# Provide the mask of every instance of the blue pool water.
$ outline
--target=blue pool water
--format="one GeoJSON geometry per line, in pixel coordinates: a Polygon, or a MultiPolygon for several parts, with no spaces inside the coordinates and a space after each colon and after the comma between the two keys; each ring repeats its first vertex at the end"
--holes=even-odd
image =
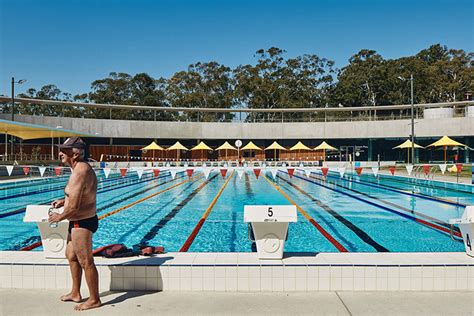
{"type": "MultiPolygon", "coordinates": [[[[144,198],[144,200],[100,220],[99,230],[94,236],[94,247],[115,243],[123,243],[130,247],[144,245],[162,245],[168,251],[179,251],[186,243],[192,252],[245,252],[252,251],[251,243],[248,239],[248,227],[243,221],[243,205],[286,204],[296,203],[307,216],[298,211],[298,223],[290,224],[288,240],[284,250],[292,252],[375,252],[379,251],[402,252],[463,251],[464,247],[460,238],[450,239],[448,219],[461,217],[466,205],[474,205],[474,186],[381,175],[377,178],[368,174],[358,177],[350,174],[341,179],[337,173],[330,173],[326,179],[316,172],[308,176],[297,170],[292,178],[283,171],[279,171],[276,180],[268,173],[257,178],[250,169],[239,178],[238,173],[229,171],[224,180],[217,169],[207,179],[197,171],[190,180],[185,172],[179,172],[173,180],[168,171],[163,170],[157,178],[151,173],[145,173],[141,179],[133,171],[123,178],[116,172],[107,179],[98,171],[99,182],[97,204],[99,217],[144,198]],[[191,234],[227,180],[226,185],[197,234],[191,234]]],[[[49,204],[53,199],[61,198],[68,175],[60,177],[0,184],[0,250],[17,250],[39,241],[39,234],[35,224],[22,222],[26,204],[49,204]]]]}

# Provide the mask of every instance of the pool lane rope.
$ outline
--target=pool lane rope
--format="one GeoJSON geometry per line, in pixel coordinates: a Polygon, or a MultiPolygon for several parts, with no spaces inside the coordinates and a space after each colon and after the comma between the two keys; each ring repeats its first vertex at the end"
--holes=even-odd
{"type": "MultiPolygon", "coordinates": [[[[296,175],[293,176],[308,182],[328,189],[350,197],[357,200],[390,212],[396,214],[405,218],[416,222],[420,224],[431,228],[439,232],[450,234],[450,230],[446,228],[426,221],[404,213],[376,203],[359,197],[349,193],[318,183],[309,179],[304,178],[296,175]]],[[[453,232],[455,236],[462,238],[460,232],[453,232]]]]}
{"type": "MultiPolygon", "coordinates": [[[[328,183],[333,185],[353,192],[378,201],[382,203],[399,209],[417,216],[431,221],[438,225],[446,227],[446,228],[450,228],[450,224],[446,223],[441,220],[428,215],[426,215],[396,204],[371,195],[367,193],[363,192],[332,182],[325,180],[328,183]]],[[[460,231],[458,227],[454,227],[456,236],[460,237],[460,231]]],[[[312,176],[310,178],[318,180],[322,180],[323,179],[312,176]]]]}
{"type": "Polygon", "coordinates": [[[228,183],[230,179],[231,179],[235,172],[235,170],[233,170],[220,189],[217,194],[214,198],[193,230],[179,251],[180,252],[187,252],[195,239],[201,228],[211,212],[218,199],[221,195],[228,183]]]}
{"type": "MultiPolygon", "coordinates": [[[[100,216],[98,219],[101,220],[105,218],[120,212],[133,206],[151,198],[168,191],[185,183],[189,182],[203,176],[198,176],[196,177],[190,178],[188,179],[173,185],[172,186],[165,189],[159,191],[153,194],[138,200],[127,205],[121,207],[115,210],[100,216]]],[[[31,245],[21,248],[20,251],[28,251],[36,248],[42,245],[41,241],[40,241],[31,245]]],[[[169,181],[170,182],[174,180],[169,181]]]]}
{"type": "Polygon", "coordinates": [[[335,246],[338,251],[343,252],[348,252],[348,250],[338,241],[330,234],[319,224],[305,211],[287,194],[283,191],[282,191],[280,187],[271,181],[264,175],[263,178],[266,180],[279,192],[292,204],[296,206],[299,212],[318,230],[329,242],[335,246]]]}
{"type": "Polygon", "coordinates": [[[389,250],[383,246],[378,243],[373,239],[363,230],[354,224],[349,220],[327,205],[320,200],[315,198],[310,194],[295,184],[279,176],[277,177],[289,185],[294,188],[308,198],[315,202],[318,206],[331,215],[354,233],[363,241],[367,244],[371,246],[379,252],[389,252],[389,250]]]}

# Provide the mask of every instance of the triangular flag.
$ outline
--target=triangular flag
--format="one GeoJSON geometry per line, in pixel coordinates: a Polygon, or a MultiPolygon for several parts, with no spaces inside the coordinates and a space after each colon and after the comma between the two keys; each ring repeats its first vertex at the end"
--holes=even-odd
{"type": "Polygon", "coordinates": [[[324,177],[326,177],[328,173],[329,169],[330,168],[324,167],[322,168],[321,169],[321,170],[323,174],[324,177]]]}
{"type": "Polygon", "coordinates": [[[406,170],[409,176],[411,176],[413,169],[413,165],[406,165],[405,168],[406,166],[406,170]]]}
{"type": "Polygon", "coordinates": [[[430,171],[430,165],[423,165],[423,170],[426,176],[427,175],[428,175],[430,171]]]}
{"type": "Polygon", "coordinates": [[[237,168],[237,172],[239,179],[241,179],[243,175],[244,171],[242,168],[237,168]]]}
{"type": "Polygon", "coordinates": [[[30,170],[30,168],[28,167],[23,167],[23,171],[25,175],[29,175],[28,174],[30,170]]]}
{"type": "Polygon", "coordinates": [[[258,168],[254,168],[253,171],[257,179],[258,179],[261,171],[262,170],[258,168]]]}
{"type": "Polygon", "coordinates": [[[439,164],[440,169],[443,175],[444,175],[445,172],[447,168],[447,164],[439,164]]]}
{"type": "Polygon", "coordinates": [[[56,176],[60,176],[62,171],[62,168],[60,167],[56,167],[55,166],[54,171],[56,175],[56,176]]]}
{"type": "Polygon", "coordinates": [[[299,166],[299,168],[304,168],[304,167],[303,163],[300,163],[299,166]]]}
{"type": "Polygon", "coordinates": [[[46,169],[46,167],[42,166],[38,167],[39,169],[39,170],[41,177],[43,177],[46,169]]]}
{"type": "Polygon", "coordinates": [[[176,169],[171,169],[170,171],[172,179],[174,180],[176,175],[177,171],[176,169]]]}
{"type": "Polygon", "coordinates": [[[274,178],[275,180],[278,172],[278,169],[274,168],[273,168],[271,169],[270,169],[272,176],[273,180],[274,178]]]}
{"type": "Polygon", "coordinates": [[[194,171],[194,169],[189,168],[191,169],[186,169],[186,174],[187,172],[188,177],[191,177],[194,171]]]}
{"type": "Polygon", "coordinates": [[[361,176],[362,171],[362,167],[359,167],[355,168],[355,169],[359,177],[361,176]]]}
{"type": "Polygon", "coordinates": [[[165,165],[166,167],[170,167],[170,163],[168,161],[165,165]]]}
{"type": "Polygon", "coordinates": [[[312,171],[308,168],[306,168],[305,167],[304,172],[307,178],[308,177],[309,178],[311,174],[312,171]]]}
{"type": "Polygon", "coordinates": [[[395,172],[396,168],[394,166],[390,166],[392,167],[389,167],[389,170],[392,175],[393,176],[395,172]]]}
{"type": "Polygon", "coordinates": [[[211,168],[204,167],[206,168],[202,168],[202,171],[206,179],[208,179],[209,175],[211,171],[211,168]]]}
{"type": "Polygon", "coordinates": [[[110,168],[103,168],[104,174],[106,178],[108,178],[111,170],[110,168]]]}
{"type": "Polygon", "coordinates": [[[373,173],[375,177],[377,177],[379,172],[379,167],[377,166],[378,167],[373,167],[371,168],[373,173]]]}
{"type": "Polygon", "coordinates": [[[12,169],[13,171],[14,166],[5,166],[7,170],[9,177],[12,173],[12,169]]]}
{"type": "Polygon", "coordinates": [[[220,169],[220,171],[222,178],[226,178],[225,177],[227,173],[227,169],[220,169]]]}
{"type": "Polygon", "coordinates": [[[287,171],[291,179],[292,175],[293,177],[294,172],[294,168],[287,168],[287,171]]]}
{"type": "Polygon", "coordinates": [[[340,167],[339,169],[338,167],[338,171],[339,173],[341,178],[343,178],[343,177],[345,173],[346,168],[344,167],[340,167]]]}
{"type": "Polygon", "coordinates": [[[202,164],[202,167],[206,167],[207,166],[205,162],[202,164]]]}
{"type": "Polygon", "coordinates": [[[141,179],[143,174],[144,170],[140,168],[141,169],[136,169],[137,174],[139,179],[141,179]]]}
{"type": "Polygon", "coordinates": [[[127,168],[120,168],[120,173],[122,177],[126,177],[125,176],[127,172],[127,168]]]}
{"type": "Polygon", "coordinates": [[[160,173],[160,169],[153,169],[154,177],[158,177],[159,173],[160,173]]]}

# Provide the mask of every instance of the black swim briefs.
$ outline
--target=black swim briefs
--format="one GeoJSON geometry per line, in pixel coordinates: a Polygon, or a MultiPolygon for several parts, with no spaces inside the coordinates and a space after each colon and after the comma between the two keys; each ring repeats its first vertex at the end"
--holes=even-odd
{"type": "Polygon", "coordinates": [[[76,221],[70,221],[69,224],[69,234],[71,234],[72,228],[85,228],[89,230],[93,233],[97,232],[98,226],[98,218],[96,214],[94,217],[92,217],[76,221]]]}

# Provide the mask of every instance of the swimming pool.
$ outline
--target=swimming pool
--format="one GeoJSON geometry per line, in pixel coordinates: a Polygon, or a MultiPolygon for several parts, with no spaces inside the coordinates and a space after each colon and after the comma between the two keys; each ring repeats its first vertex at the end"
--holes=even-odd
{"type": "MultiPolygon", "coordinates": [[[[253,248],[248,238],[248,227],[243,221],[243,205],[282,204],[296,204],[298,208],[298,222],[290,225],[285,252],[432,252],[464,251],[464,246],[456,226],[454,240],[450,237],[448,219],[461,217],[466,205],[474,205],[474,186],[382,175],[377,178],[370,174],[355,175],[347,173],[342,179],[337,172],[330,171],[326,180],[316,168],[308,175],[297,168],[291,178],[285,168],[280,168],[275,178],[263,168],[258,179],[251,168],[236,170],[229,168],[224,178],[217,167],[207,178],[197,168],[190,178],[183,168],[173,177],[165,167],[157,177],[150,171],[145,171],[141,179],[132,171],[122,178],[118,170],[106,178],[101,170],[96,170],[99,180],[97,204],[100,226],[94,238],[94,247],[115,243],[123,243],[130,247],[144,245],[162,245],[168,251],[213,252],[249,252],[253,248]]],[[[63,191],[68,175],[59,177],[4,183],[0,184],[0,250],[17,250],[40,241],[36,225],[22,222],[25,207],[29,204],[47,204],[63,195],[63,191]]]]}

